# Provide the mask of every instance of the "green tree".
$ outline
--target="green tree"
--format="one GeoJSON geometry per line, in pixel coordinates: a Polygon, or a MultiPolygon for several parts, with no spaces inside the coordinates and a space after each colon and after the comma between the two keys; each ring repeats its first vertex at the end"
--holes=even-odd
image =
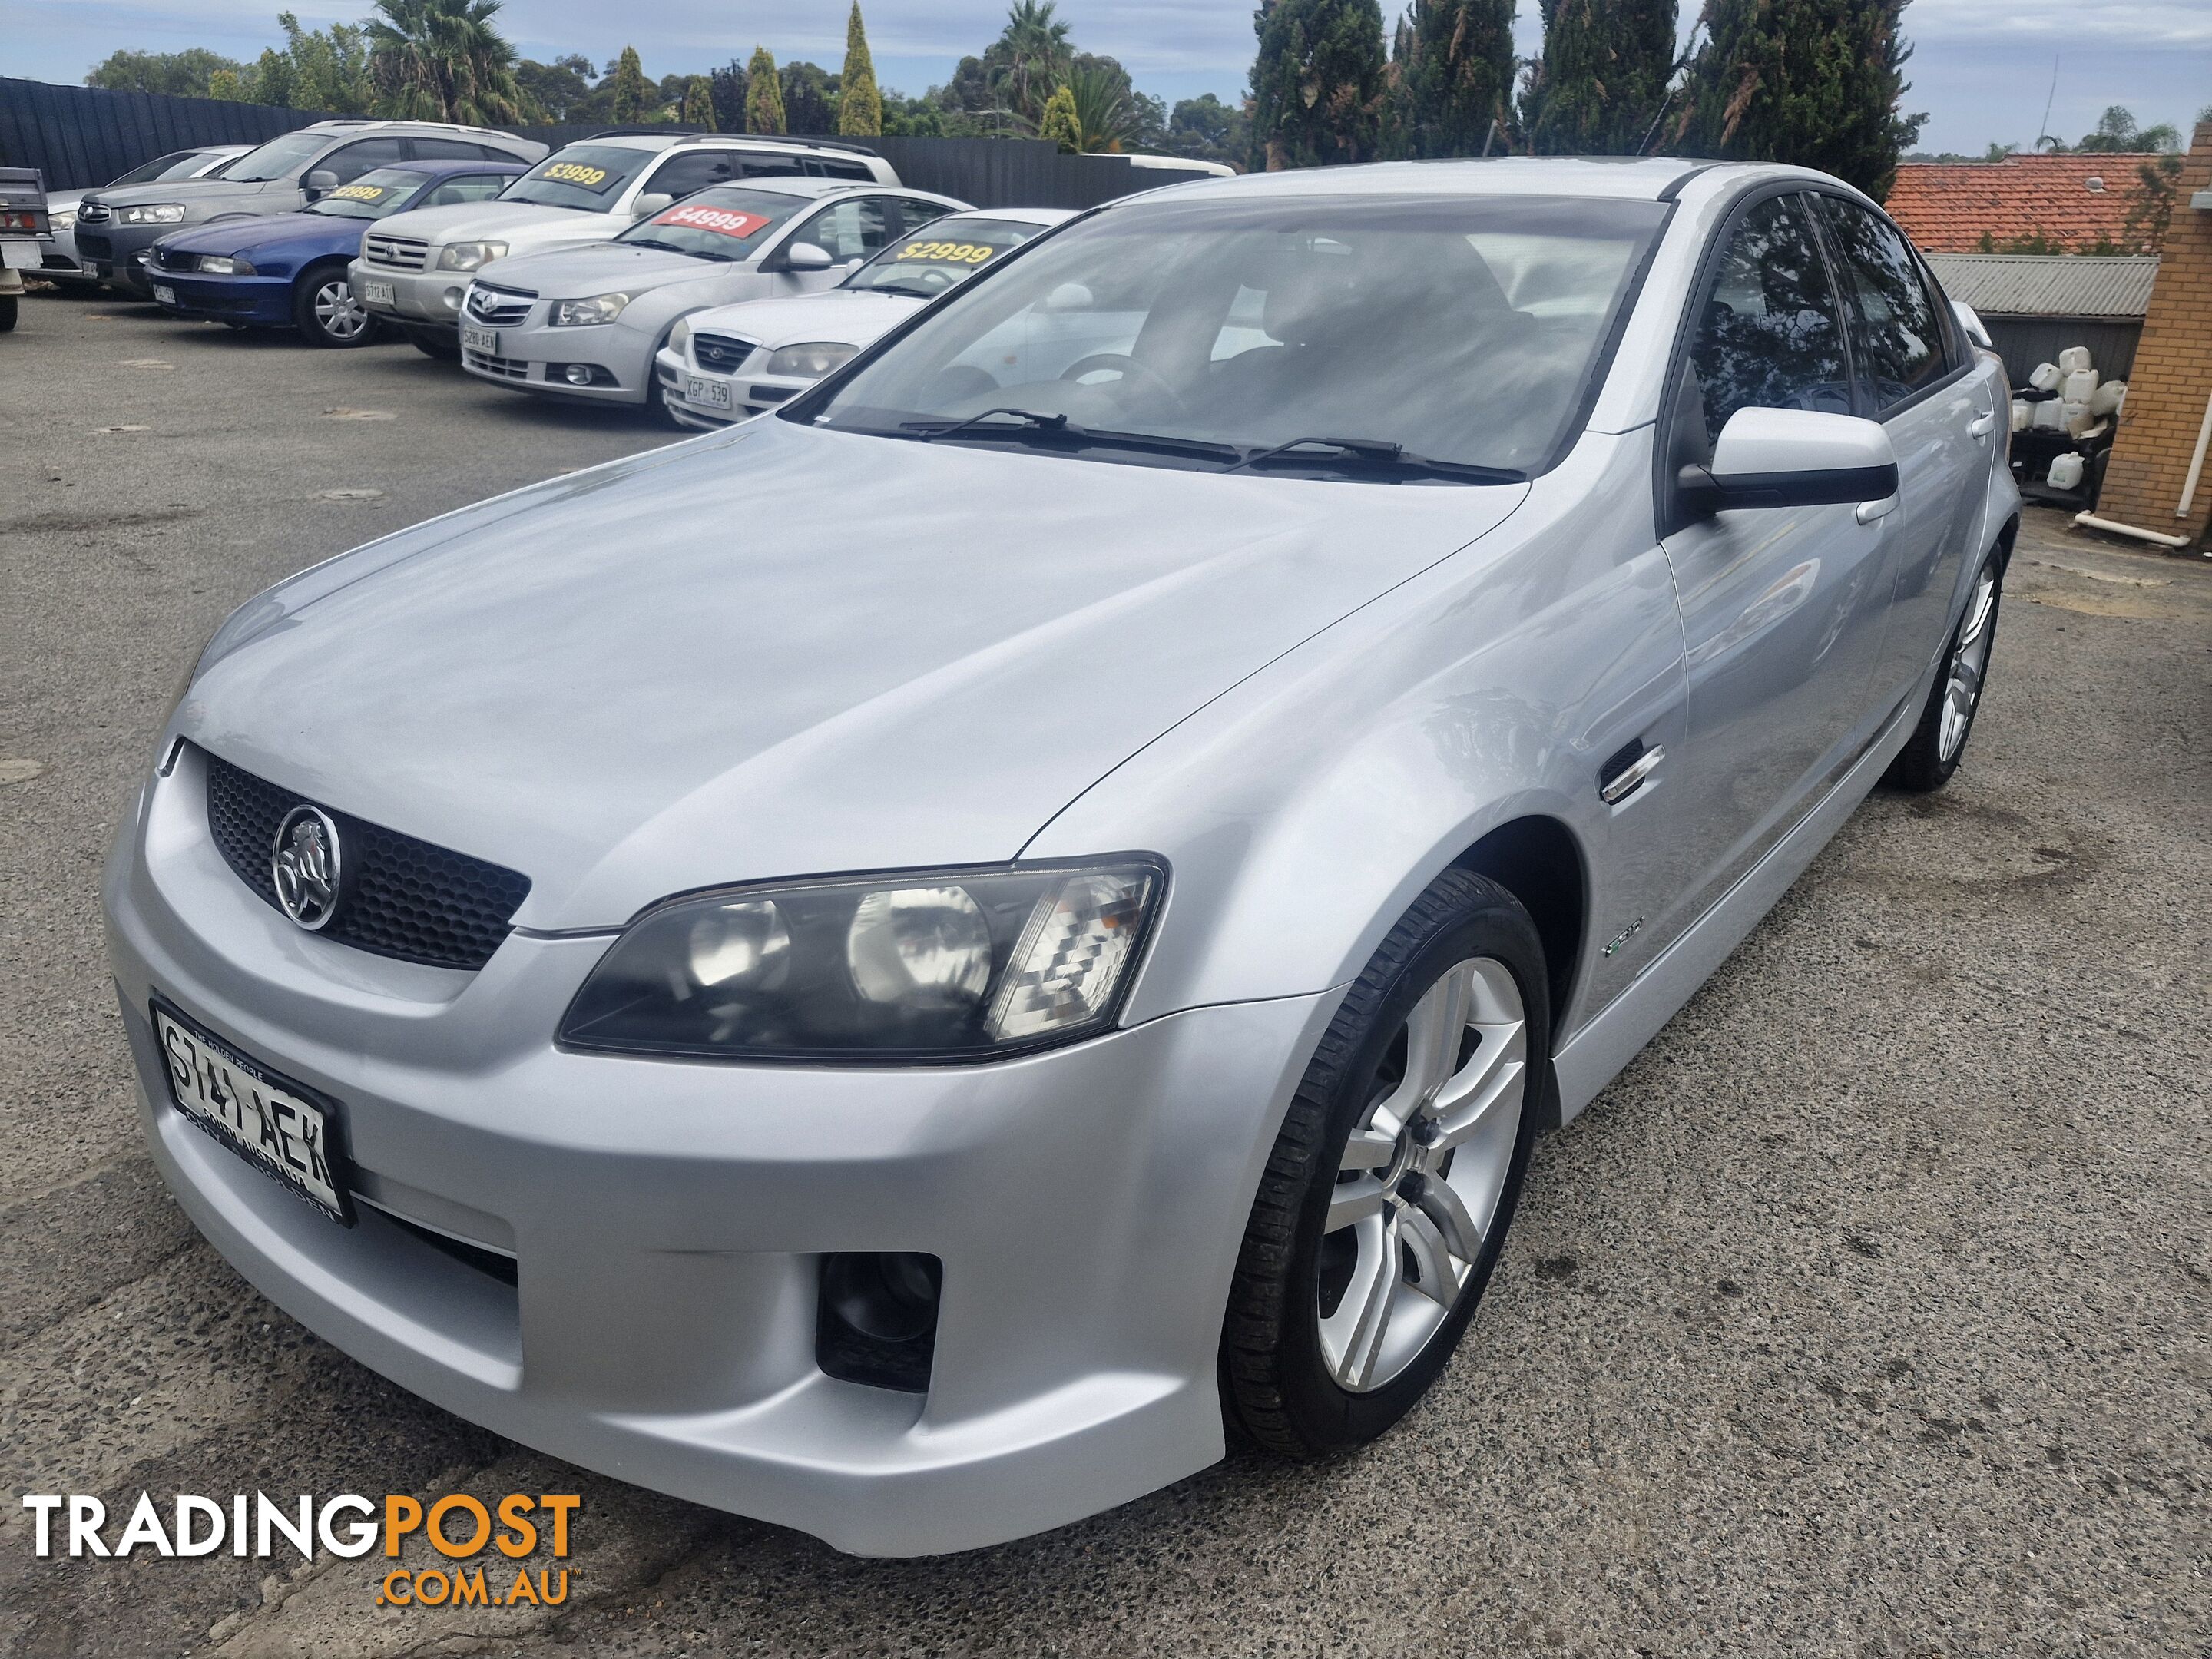
{"type": "Polygon", "coordinates": [[[1905,0],[1705,0],[1701,22],[1705,35],[1688,69],[1669,143],[1682,154],[1728,160],[1787,162],[1828,171],[1881,199],[1893,181],[1897,162],[1928,117],[1899,113],[1899,101],[1908,87],[1902,70],[1911,52],[1898,28],[1905,0]]]}
{"type": "Polygon", "coordinates": [[[679,119],[682,124],[709,131],[718,131],[711,81],[708,76],[696,75],[690,77],[679,110],[679,119]]]}
{"type": "Polygon", "coordinates": [[[660,106],[658,91],[646,78],[637,51],[626,44],[609,75],[608,86],[611,97],[611,117],[617,125],[635,125],[660,106]]]}
{"type": "Polygon", "coordinates": [[[745,130],[747,76],[744,65],[733,58],[728,64],[713,71],[709,78],[717,129],[727,132],[740,132],[745,130]]]}
{"type": "Polygon", "coordinates": [[[1468,156],[1510,147],[1515,62],[1511,35],[1514,0],[1415,0],[1395,29],[1391,74],[1385,101],[1387,153],[1401,157],[1468,156]],[[1493,122],[1499,142],[1492,144],[1493,122]]]}
{"type": "Polygon", "coordinates": [[[1641,155],[1662,110],[1675,66],[1676,0],[1540,0],[1544,27],[1542,52],[1522,106],[1522,122],[1529,149],[1539,155],[1641,155]]]}
{"type": "Polygon", "coordinates": [[[2167,154],[2137,164],[2136,185],[2123,228],[2123,248],[2127,252],[2157,254],[2162,251],[2179,194],[2182,157],[2178,154],[2167,154]]]}
{"type": "Polygon", "coordinates": [[[1043,108],[1054,89],[1063,84],[1072,64],[1071,25],[1056,16],[1055,0],[1015,0],[1001,37],[985,52],[984,62],[994,91],[1000,94],[1005,106],[1026,120],[1041,122],[1043,108]]]}
{"type": "Polygon", "coordinates": [[[1057,143],[1063,151],[1072,153],[1081,149],[1081,128],[1073,92],[1063,84],[1045,100],[1037,126],[1037,137],[1057,143]]]}
{"type": "Polygon", "coordinates": [[[591,60],[579,54],[569,54],[548,64],[526,59],[518,65],[514,74],[528,109],[549,123],[568,122],[591,94],[598,70],[591,60]]]}
{"type": "Polygon", "coordinates": [[[2157,153],[2179,149],[2182,137],[2172,124],[2161,123],[2149,128],[2140,128],[2131,111],[2117,104],[2104,110],[2095,131],[2083,137],[2074,148],[2075,153],[2157,153]]]}
{"type": "Polygon", "coordinates": [[[1048,106],[1048,112],[1056,105],[1060,92],[1067,94],[1066,108],[1073,118],[1074,149],[1082,153],[1119,153],[1134,139],[1140,114],[1131,100],[1128,79],[1117,65],[1079,61],[1048,106]]]}
{"type": "Polygon", "coordinates": [[[246,71],[245,64],[204,48],[190,48],[173,54],[118,50],[85,75],[85,85],[103,88],[188,96],[210,96],[212,76],[227,72],[235,82],[246,71]]]}
{"type": "Polygon", "coordinates": [[[1195,99],[1177,101],[1168,119],[1163,146],[1175,155],[1240,167],[1246,163],[1250,151],[1250,110],[1245,106],[1224,104],[1214,94],[1206,93],[1195,99]]]}
{"type": "Polygon", "coordinates": [[[1384,67],[1381,12],[1376,0],[1264,0],[1254,17],[1259,47],[1252,71],[1254,165],[1272,169],[1373,160],[1377,154],[1384,67]]]}
{"type": "Polygon", "coordinates": [[[777,69],[772,56],[764,46],[757,46],[747,67],[748,88],[745,110],[745,131],[758,134],[781,134],[787,131],[785,109],[777,69]]]}
{"type": "Polygon", "coordinates": [[[515,55],[512,46],[492,25],[502,0],[376,0],[376,15],[366,21],[376,113],[386,118],[414,118],[488,125],[518,122],[523,114],[523,94],[514,76],[515,55]]]}
{"type": "Polygon", "coordinates": [[[780,71],[781,88],[787,132],[827,136],[837,131],[837,79],[817,64],[802,60],[786,64],[780,71]]]}
{"type": "Polygon", "coordinates": [[[858,137],[878,136],[884,131],[883,100],[876,82],[859,2],[854,0],[848,17],[846,52],[841,74],[837,131],[842,135],[858,137]]]}
{"type": "Polygon", "coordinates": [[[295,14],[286,10],[277,16],[287,40],[283,48],[264,51],[257,67],[252,96],[258,101],[295,108],[348,114],[367,113],[374,100],[368,37],[363,27],[337,22],[325,30],[303,30],[295,14]]]}

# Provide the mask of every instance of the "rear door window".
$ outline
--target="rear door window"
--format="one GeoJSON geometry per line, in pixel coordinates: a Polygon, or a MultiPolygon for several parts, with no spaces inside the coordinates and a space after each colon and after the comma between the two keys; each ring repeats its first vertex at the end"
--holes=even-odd
{"type": "Polygon", "coordinates": [[[1887,410],[1944,377],[1950,367],[1936,306],[1912,253],[1894,226],[1858,204],[1836,197],[1820,198],[1820,214],[1846,290],[1846,305],[1862,387],[1876,410],[1887,410]]]}
{"type": "Polygon", "coordinates": [[[392,166],[404,159],[401,140],[393,137],[367,139],[341,147],[317,162],[312,170],[326,170],[335,174],[341,185],[351,182],[374,169],[392,166]]]}
{"type": "Polygon", "coordinates": [[[848,198],[828,207],[802,225],[793,240],[814,243],[826,249],[835,263],[842,264],[870,258],[884,248],[890,237],[890,217],[886,199],[879,197],[848,198]]]}
{"type": "Polygon", "coordinates": [[[1753,205],[1735,229],[1699,306],[1690,357],[1703,404],[1707,441],[1715,441],[1729,416],[1744,407],[1798,409],[1851,414],[1853,404],[1842,320],[1804,203],[1795,195],[1772,198],[1753,205]]]}
{"type": "Polygon", "coordinates": [[[679,198],[711,185],[728,182],[739,176],[739,158],[726,150],[696,150],[673,154],[650,176],[644,187],[647,192],[665,193],[679,198]]]}

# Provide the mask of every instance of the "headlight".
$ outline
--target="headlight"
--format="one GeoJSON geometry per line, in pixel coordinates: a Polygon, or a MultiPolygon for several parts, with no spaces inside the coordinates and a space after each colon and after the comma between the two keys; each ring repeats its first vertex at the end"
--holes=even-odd
{"type": "Polygon", "coordinates": [[[678,320],[672,329],[668,343],[670,349],[680,356],[687,354],[691,331],[690,322],[688,317],[678,320]]]}
{"type": "Polygon", "coordinates": [[[916,1061],[988,1059],[1075,1039],[1106,1028],[1115,1017],[1165,884],[1164,867],[1146,854],[1088,864],[939,871],[733,889],[668,901],[634,921],[591,973],[565,1015],[559,1036],[572,1047],[637,1054],[733,1059],[916,1061]]]}
{"type": "Polygon", "coordinates": [[[202,255],[197,258],[195,268],[199,273],[235,276],[252,276],[256,274],[256,268],[243,258],[202,255]]]}
{"type": "Polygon", "coordinates": [[[50,216],[51,227],[57,231],[72,229],[76,221],[76,214],[74,210],[64,209],[53,212],[50,216]]]}
{"type": "Polygon", "coordinates": [[[118,222],[124,224],[174,224],[182,222],[185,216],[185,209],[183,204],[160,204],[124,207],[118,210],[118,222]]]}
{"type": "Polygon", "coordinates": [[[769,359],[764,371],[768,374],[817,380],[842,366],[854,356],[858,348],[844,343],[818,342],[788,346],[776,350],[769,359]]]}
{"type": "Polygon", "coordinates": [[[474,270],[488,262],[505,257],[509,246],[502,241],[472,241],[450,244],[441,252],[436,269],[449,270],[474,270]]]}
{"type": "Polygon", "coordinates": [[[583,299],[555,301],[551,310],[550,322],[555,326],[572,326],[603,324],[613,321],[629,301],[630,296],[623,293],[611,293],[583,299]]]}

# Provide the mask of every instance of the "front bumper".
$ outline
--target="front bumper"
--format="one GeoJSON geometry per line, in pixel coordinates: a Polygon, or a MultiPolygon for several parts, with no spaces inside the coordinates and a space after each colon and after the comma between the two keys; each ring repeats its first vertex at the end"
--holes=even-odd
{"type": "Polygon", "coordinates": [[[180,225],[125,225],[113,219],[88,225],[80,217],[75,236],[82,265],[89,275],[129,290],[142,298],[151,299],[151,285],[144,265],[138,257],[161,237],[187,228],[180,225]]]}
{"type": "MultiPolygon", "coordinates": [[[[371,264],[357,258],[349,267],[349,283],[352,294],[369,313],[415,331],[435,333],[451,342],[458,325],[462,301],[471,278],[469,273],[431,270],[410,270],[371,264]],[[392,299],[369,299],[369,283],[389,285],[392,299]]],[[[428,257],[434,260],[439,251],[433,249],[428,257]]]]}
{"type": "MultiPolygon", "coordinates": [[[[605,403],[638,404],[647,402],[651,390],[655,341],[651,336],[624,326],[621,321],[580,327],[556,327],[544,320],[550,306],[541,299],[532,304],[528,319],[520,324],[497,327],[498,351],[489,354],[462,345],[462,364],[472,375],[516,389],[605,403]],[[567,370],[580,366],[592,375],[589,384],[574,384],[566,378],[567,370]]],[[[465,312],[460,319],[465,327],[474,323],[465,312]]]]}
{"type": "Polygon", "coordinates": [[[289,276],[217,276],[167,270],[156,266],[147,272],[154,298],[165,312],[176,315],[258,325],[290,325],[294,320],[292,309],[293,280],[289,276]],[[160,291],[166,289],[175,296],[173,301],[162,301],[160,291]]]}
{"type": "Polygon", "coordinates": [[[402,965],[301,933],[235,878],[207,835],[202,763],[190,748],[149,787],[111,859],[105,884],[110,947],[155,1161],[201,1231],[270,1299],[344,1351],[444,1407],[526,1443],[627,1480],[811,1533],[851,1553],[899,1556],[981,1547],[1080,1519],[1197,1471],[1224,1450],[1214,1368],[1221,1316],[1246,1214],[1282,1111],[1336,999],[1331,994],[1189,1011],[1069,1048],[992,1066],[911,1069],[740,1066],[635,1060],[556,1050],[549,1033],[608,937],[510,938],[477,975],[402,965]],[[339,1103],[362,1206],[358,1225],[341,1229],[192,1127],[169,1103],[147,1012],[155,992],[249,1053],[339,1103]],[[837,1381],[814,1364],[817,1273],[824,1251],[927,1251],[945,1270],[933,1368],[923,1395],[837,1381]],[[514,1256],[514,1285],[430,1245],[385,1212],[514,1256]]]}
{"type": "Polygon", "coordinates": [[[702,429],[715,429],[772,410],[816,384],[814,380],[763,374],[731,374],[704,370],[671,348],[664,347],[654,355],[653,372],[659,382],[664,405],[679,422],[702,429]],[[708,394],[695,397],[694,381],[723,389],[726,404],[708,394]]]}

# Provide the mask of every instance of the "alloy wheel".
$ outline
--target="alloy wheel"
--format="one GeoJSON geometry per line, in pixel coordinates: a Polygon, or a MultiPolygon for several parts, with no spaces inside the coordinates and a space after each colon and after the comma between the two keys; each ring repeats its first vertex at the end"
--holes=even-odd
{"type": "Polygon", "coordinates": [[[1480,957],[1462,961],[1445,972],[1416,1002],[1379,1068],[1370,1101],[1350,1134],[1332,1194],[1322,1242],[1316,1307],[1322,1360],[1340,1387],[1356,1394],[1381,1389],[1412,1364],[1449,1318],[1483,1249],[1511,1167],[1529,1073],[1525,1009],[1517,983],[1503,961],[1480,957]]]}
{"type": "Polygon", "coordinates": [[[347,279],[335,276],[320,283],[313,295],[313,307],[317,325],[330,339],[348,343],[360,338],[368,325],[369,319],[366,311],[352,295],[347,279]]]}
{"type": "Polygon", "coordinates": [[[1948,763],[1958,752],[1968,731],[1982,688],[1993,635],[1991,625],[1996,602],[1997,574],[1993,566],[1985,564],[1978,578],[1975,590],[1952,653],[1940,727],[1939,745],[1941,760],[1948,763]]]}

